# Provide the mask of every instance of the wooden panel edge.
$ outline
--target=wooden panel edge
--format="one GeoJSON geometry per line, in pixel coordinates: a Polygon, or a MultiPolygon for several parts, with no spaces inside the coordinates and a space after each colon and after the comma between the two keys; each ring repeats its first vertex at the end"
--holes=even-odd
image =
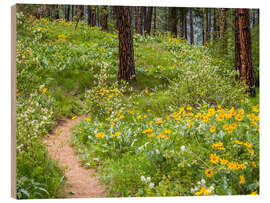
{"type": "Polygon", "coordinates": [[[11,7],[11,197],[16,198],[16,4],[11,7]]]}

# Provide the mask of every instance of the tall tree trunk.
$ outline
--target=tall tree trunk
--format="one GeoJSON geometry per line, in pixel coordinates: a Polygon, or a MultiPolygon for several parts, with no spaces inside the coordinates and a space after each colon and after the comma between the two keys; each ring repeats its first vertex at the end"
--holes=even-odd
{"type": "Polygon", "coordinates": [[[187,17],[186,19],[187,12],[187,8],[184,8],[184,30],[185,40],[188,40],[187,33],[187,17]]]}
{"type": "Polygon", "coordinates": [[[205,22],[204,18],[205,18],[204,14],[201,20],[202,30],[201,28],[202,32],[202,45],[205,45],[205,28],[204,30],[205,26],[204,24],[205,24],[204,20],[205,22]]]}
{"type": "Polygon", "coordinates": [[[255,96],[256,92],[255,91],[254,76],[254,72],[252,60],[252,55],[251,38],[250,27],[249,14],[249,10],[247,9],[239,9],[239,28],[240,38],[239,36],[240,42],[240,47],[241,67],[241,80],[243,80],[249,88],[249,92],[251,96],[255,96]]]}
{"type": "Polygon", "coordinates": [[[117,15],[118,10],[116,6],[113,6],[113,15],[115,19],[116,22],[115,23],[116,28],[118,31],[118,13],[117,15]]]}
{"type": "Polygon", "coordinates": [[[55,19],[59,19],[59,5],[55,5],[55,19]]]}
{"type": "Polygon", "coordinates": [[[205,43],[208,43],[209,39],[209,28],[208,13],[208,9],[206,9],[205,12],[205,43]]]}
{"type": "Polygon", "coordinates": [[[75,26],[75,31],[77,27],[79,22],[83,16],[83,12],[84,6],[83,5],[79,5],[78,8],[78,13],[77,11],[78,17],[77,22],[75,26]]]}
{"type": "Polygon", "coordinates": [[[103,31],[107,31],[108,30],[107,19],[108,17],[107,8],[106,6],[102,6],[101,8],[100,17],[100,24],[103,31]]]}
{"type": "Polygon", "coordinates": [[[241,65],[240,48],[240,41],[239,24],[239,9],[234,9],[234,17],[235,33],[235,71],[240,74],[238,75],[240,76],[236,75],[235,79],[238,80],[240,79],[241,73],[241,65]]]}
{"type": "Polygon", "coordinates": [[[180,19],[181,33],[181,37],[183,40],[184,36],[184,28],[185,30],[184,25],[184,8],[180,8],[180,15],[181,15],[180,19]]]}
{"type": "Polygon", "coordinates": [[[213,21],[213,40],[215,41],[217,38],[217,27],[216,14],[216,10],[214,7],[214,12],[213,16],[214,14],[213,18],[214,16],[213,21]]]}
{"type": "Polygon", "coordinates": [[[190,22],[190,43],[193,44],[194,44],[194,40],[193,25],[193,21],[192,8],[189,9],[190,16],[190,20],[189,18],[190,22]]]}
{"type": "Polygon", "coordinates": [[[154,32],[153,33],[155,37],[156,34],[156,7],[154,7],[154,32]]]}
{"type": "Polygon", "coordinates": [[[146,36],[150,35],[151,31],[151,25],[152,19],[153,7],[148,7],[147,9],[145,21],[145,36],[146,36]]]}
{"type": "Polygon", "coordinates": [[[72,5],[71,8],[71,19],[73,22],[74,10],[74,5],[72,5]]]}
{"type": "Polygon", "coordinates": [[[257,9],[257,19],[258,25],[260,22],[260,11],[261,10],[257,9]]]}
{"type": "Polygon", "coordinates": [[[91,26],[92,24],[91,19],[92,21],[92,10],[90,5],[88,5],[88,11],[87,9],[88,15],[88,25],[91,26]]]}
{"type": "Polygon", "coordinates": [[[134,54],[133,49],[133,36],[131,22],[132,20],[130,14],[130,7],[126,6],[119,6],[121,7],[117,7],[118,12],[118,24],[119,34],[118,32],[119,40],[119,64],[118,79],[121,80],[129,81],[135,74],[134,54]]]}
{"type": "Polygon", "coordinates": [[[142,34],[142,8],[143,7],[139,6],[137,7],[136,8],[136,33],[141,34],[142,34]]]}
{"type": "Polygon", "coordinates": [[[169,7],[168,11],[169,17],[169,29],[171,33],[172,37],[176,38],[177,36],[177,20],[178,22],[177,15],[177,8],[175,7],[169,7]]]}
{"type": "Polygon", "coordinates": [[[92,18],[91,16],[92,20],[91,18],[92,25],[90,26],[95,27],[96,25],[96,7],[95,5],[92,11],[92,18]]]}
{"type": "Polygon", "coordinates": [[[70,21],[70,5],[67,5],[67,19],[65,20],[70,21]]]}
{"type": "Polygon", "coordinates": [[[143,22],[142,23],[143,27],[142,31],[144,34],[146,27],[145,29],[146,23],[146,7],[142,7],[142,18],[143,22]]]}
{"type": "Polygon", "coordinates": [[[227,37],[225,36],[227,28],[227,24],[226,15],[228,9],[226,8],[222,8],[221,11],[221,21],[220,34],[221,44],[221,48],[224,54],[228,53],[227,52],[227,37]]]}

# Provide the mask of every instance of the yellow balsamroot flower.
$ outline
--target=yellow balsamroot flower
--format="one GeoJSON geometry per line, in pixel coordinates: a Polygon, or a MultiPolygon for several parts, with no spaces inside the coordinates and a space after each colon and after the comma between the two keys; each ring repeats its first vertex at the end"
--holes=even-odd
{"type": "Polygon", "coordinates": [[[43,88],[42,91],[44,93],[48,92],[47,91],[47,88],[43,88]]]}
{"type": "Polygon", "coordinates": [[[210,154],[210,162],[214,164],[218,164],[219,162],[220,157],[215,154],[210,154]]]}
{"type": "Polygon", "coordinates": [[[167,140],[170,138],[166,135],[163,135],[163,138],[167,140]]]}
{"type": "Polygon", "coordinates": [[[252,143],[247,142],[246,141],[243,145],[247,147],[247,148],[251,148],[252,147],[252,143]]]}
{"type": "Polygon", "coordinates": [[[208,108],[208,115],[209,117],[213,116],[216,112],[214,108],[210,108],[209,110],[208,108]]]}
{"type": "Polygon", "coordinates": [[[153,129],[152,128],[148,128],[144,130],[143,131],[142,133],[144,134],[147,133],[152,133],[153,131],[153,129]]]}
{"type": "Polygon", "coordinates": [[[103,123],[100,123],[99,127],[102,127],[103,125],[103,123]]]}
{"type": "Polygon", "coordinates": [[[233,106],[232,108],[229,112],[229,114],[234,115],[236,114],[236,112],[233,106]]]}
{"type": "Polygon", "coordinates": [[[216,132],[216,127],[215,126],[211,126],[210,129],[211,134],[212,133],[216,132]]]}
{"type": "Polygon", "coordinates": [[[254,191],[249,194],[250,195],[258,195],[258,192],[256,191],[254,191]]]}
{"type": "Polygon", "coordinates": [[[73,120],[77,118],[77,116],[73,116],[72,119],[73,120]]]}
{"type": "Polygon", "coordinates": [[[169,120],[170,120],[170,116],[167,116],[166,119],[169,120]]]}
{"type": "Polygon", "coordinates": [[[113,122],[112,121],[111,126],[115,126],[115,123],[113,122]]]}
{"type": "Polygon", "coordinates": [[[245,184],[245,177],[242,175],[240,175],[239,185],[240,184],[245,184]]]}
{"type": "Polygon", "coordinates": [[[209,119],[208,116],[204,115],[206,116],[203,116],[203,120],[206,124],[207,123],[209,119]]]}
{"type": "Polygon", "coordinates": [[[194,194],[198,196],[201,195],[209,195],[210,194],[209,190],[204,187],[203,187],[199,190],[201,191],[199,191],[194,194]]]}
{"type": "Polygon", "coordinates": [[[116,132],[115,135],[115,136],[119,136],[121,133],[120,132],[116,132]]]}
{"type": "Polygon", "coordinates": [[[235,120],[240,121],[244,120],[243,119],[243,116],[239,114],[238,113],[235,117],[235,120]]]}
{"type": "Polygon", "coordinates": [[[169,134],[173,131],[169,129],[165,129],[164,132],[165,134],[169,134]]]}
{"type": "Polygon", "coordinates": [[[258,113],[259,112],[258,105],[252,107],[252,111],[258,113]]]}
{"type": "Polygon", "coordinates": [[[103,132],[98,132],[96,135],[97,138],[104,138],[105,137],[105,133],[103,132]]]}
{"type": "Polygon", "coordinates": [[[195,118],[200,118],[202,114],[201,113],[197,113],[195,116],[195,118]]]}
{"type": "Polygon", "coordinates": [[[206,169],[205,171],[205,175],[209,178],[213,177],[214,173],[214,170],[210,169],[206,169]]]}
{"type": "Polygon", "coordinates": [[[161,139],[163,135],[161,132],[157,137],[159,139],[161,139]]]}
{"type": "Polygon", "coordinates": [[[114,109],[111,107],[109,107],[108,110],[111,111],[114,109]]]}
{"type": "Polygon", "coordinates": [[[243,142],[239,141],[240,140],[235,140],[234,142],[239,145],[243,145],[243,142]]]}
{"type": "Polygon", "coordinates": [[[256,164],[253,160],[252,165],[253,166],[251,167],[256,168],[256,164]]]}
{"type": "Polygon", "coordinates": [[[145,93],[148,94],[148,89],[145,89],[145,93]]]}
{"type": "Polygon", "coordinates": [[[228,162],[229,161],[223,158],[220,160],[220,164],[223,165],[227,165],[228,162]]]}
{"type": "Polygon", "coordinates": [[[139,115],[138,114],[137,119],[141,119],[142,117],[143,116],[139,115]]]}
{"type": "Polygon", "coordinates": [[[163,122],[163,120],[158,120],[157,119],[156,124],[162,124],[163,122]]]}
{"type": "Polygon", "coordinates": [[[238,114],[243,115],[245,113],[243,109],[238,109],[237,113],[238,111],[238,114]]]}
{"type": "Polygon", "coordinates": [[[212,144],[212,148],[214,149],[225,150],[224,146],[223,148],[223,143],[221,142],[216,143],[212,144]]]}
{"type": "Polygon", "coordinates": [[[91,118],[89,117],[87,117],[83,119],[86,121],[89,122],[91,121],[91,118]]]}
{"type": "Polygon", "coordinates": [[[194,125],[194,122],[190,122],[190,124],[189,122],[187,127],[190,128],[194,125]]]}
{"type": "Polygon", "coordinates": [[[118,118],[122,119],[126,117],[124,115],[119,115],[121,116],[118,118]]]}
{"type": "Polygon", "coordinates": [[[147,137],[151,138],[155,135],[152,133],[151,133],[147,135],[149,136],[147,137]]]}
{"type": "Polygon", "coordinates": [[[191,105],[190,107],[189,105],[187,108],[188,111],[191,111],[192,109],[191,105]]]}
{"type": "Polygon", "coordinates": [[[149,121],[149,123],[147,124],[152,125],[153,123],[153,121],[149,121]]]}
{"type": "Polygon", "coordinates": [[[236,129],[238,126],[238,124],[236,123],[232,123],[231,125],[232,129],[236,129]]]}
{"type": "Polygon", "coordinates": [[[217,120],[219,121],[223,121],[225,118],[225,116],[221,114],[219,114],[217,120]]]}
{"type": "Polygon", "coordinates": [[[248,151],[251,155],[255,155],[254,154],[255,151],[252,149],[248,149],[248,151]]]}

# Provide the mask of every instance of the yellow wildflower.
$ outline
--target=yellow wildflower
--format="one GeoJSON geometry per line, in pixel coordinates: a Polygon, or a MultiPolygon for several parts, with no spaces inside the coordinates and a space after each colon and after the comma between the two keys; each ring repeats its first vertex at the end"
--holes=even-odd
{"type": "Polygon", "coordinates": [[[43,88],[42,91],[44,93],[48,92],[47,91],[47,88],[43,88]]]}
{"type": "Polygon", "coordinates": [[[205,171],[205,175],[209,178],[213,177],[214,173],[215,172],[211,169],[206,169],[205,171]]]}
{"type": "Polygon", "coordinates": [[[215,154],[211,154],[210,157],[210,162],[214,164],[220,163],[219,162],[220,157],[215,154]]]}
{"type": "Polygon", "coordinates": [[[242,175],[240,175],[239,185],[240,184],[245,184],[245,177],[242,175]]]}
{"type": "Polygon", "coordinates": [[[215,126],[211,126],[210,129],[211,134],[212,133],[216,132],[216,127],[215,126]]]}
{"type": "Polygon", "coordinates": [[[98,132],[96,135],[97,138],[104,138],[105,137],[105,133],[103,132],[98,132]]]}
{"type": "Polygon", "coordinates": [[[243,116],[239,114],[238,113],[235,117],[235,120],[240,121],[244,120],[243,119],[243,116]]]}

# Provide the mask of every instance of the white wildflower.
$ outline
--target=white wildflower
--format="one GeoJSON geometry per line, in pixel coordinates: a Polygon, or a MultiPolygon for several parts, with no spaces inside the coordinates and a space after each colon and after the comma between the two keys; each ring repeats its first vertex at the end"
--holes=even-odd
{"type": "Polygon", "coordinates": [[[144,182],[146,181],[146,178],[143,176],[141,176],[141,181],[144,182]]]}
{"type": "Polygon", "coordinates": [[[151,190],[154,186],[154,183],[151,182],[149,185],[149,187],[151,190]]]}
{"type": "Polygon", "coordinates": [[[185,146],[183,144],[181,147],[181,151],[184,152],[185,150],[185,146]]]}

